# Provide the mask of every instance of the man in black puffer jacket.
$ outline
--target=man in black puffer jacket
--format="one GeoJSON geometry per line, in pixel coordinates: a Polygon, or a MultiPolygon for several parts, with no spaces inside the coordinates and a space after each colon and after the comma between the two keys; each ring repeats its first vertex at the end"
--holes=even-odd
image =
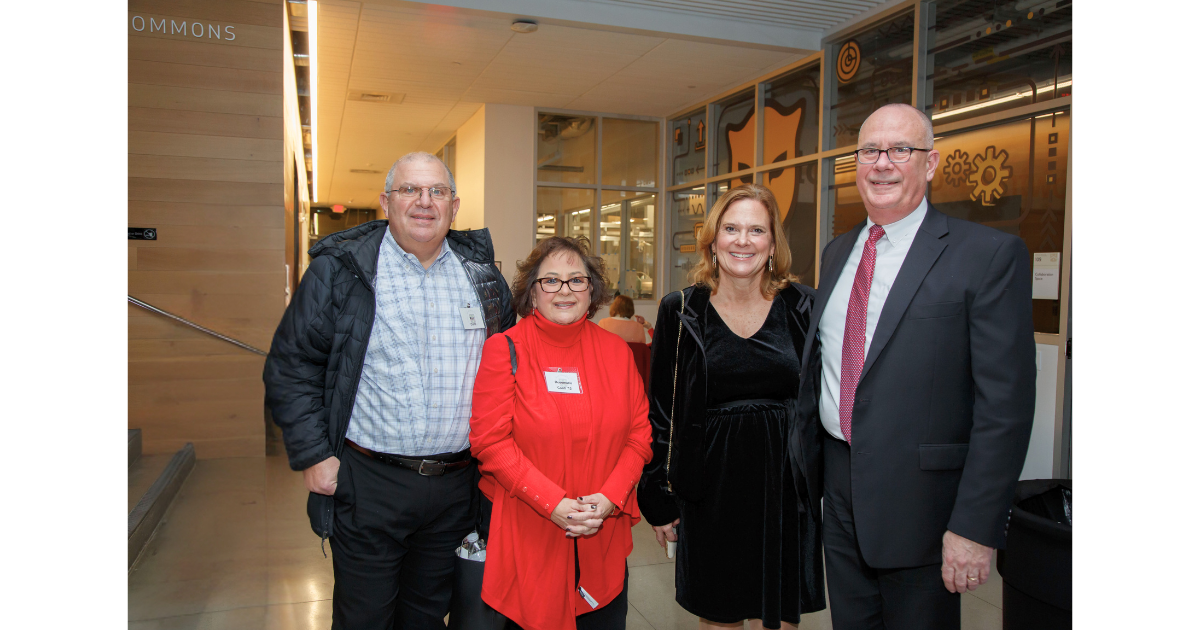
{"type": "Polygon", "coordinates": [[[374,221],[328,236],[309,249],[312,261],[274,336],[264,371],[267,402],[282,432],[291,468],[303,472],[310,493],[308,511],[314,533],[330,541],[334,565],[333,628],[443,628],[451,593],[454,550],[475,523],[470,508],[475,476],[467,439],[472,387],[484,339],[515,324],[510,291],[496,266],[488,230],[449,231],[459,205],[452,175],[440,160],[425,152],[402,157],[389,171],[380,201],[388,220],[374,221]]]}

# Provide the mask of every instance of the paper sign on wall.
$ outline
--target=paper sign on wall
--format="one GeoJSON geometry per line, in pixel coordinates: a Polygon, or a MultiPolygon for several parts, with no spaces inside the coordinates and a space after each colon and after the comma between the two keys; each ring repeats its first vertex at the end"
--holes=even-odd
{"type": "Polygon", "coordinates": [[[1050,253],[1034,253],[1033,268],[1032,295],[1033,299],[1044,299],[1055,300],[1059,299],[1060,252],[1054,252],[1050,253]]]}

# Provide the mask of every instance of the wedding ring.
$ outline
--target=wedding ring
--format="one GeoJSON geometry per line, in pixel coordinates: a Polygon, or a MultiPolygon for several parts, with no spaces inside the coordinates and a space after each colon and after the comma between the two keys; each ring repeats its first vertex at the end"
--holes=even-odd
{"type": "Polygon", "coordinates": [[[972,581],[977,581],[977,578],[975,577],[968,577],[967,580],[972,581]]]}

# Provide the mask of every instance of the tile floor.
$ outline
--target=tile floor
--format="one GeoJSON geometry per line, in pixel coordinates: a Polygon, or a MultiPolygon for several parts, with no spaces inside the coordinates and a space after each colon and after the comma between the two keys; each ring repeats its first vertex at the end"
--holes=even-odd
{"type": "MultiPolygon", "coordinates": [[[[166,515],[165,519],[128,575],[129,621],[130,630],[202,630],[234,628],[253,630],[304,630],[329,628],[331,618],[332,566],[310,529],[305,509],[307,495],[300,475],[291,471],[282,455],[260,458],[200,460],[166,515]]],[[[652,530],[643,521],[634,528],[634,550],[628,560],[630,575],[628,630],[696,629],[696,617],[682,610],[674,601],[674,565],[656,544],[652,530]]],[[[962,598],[964,630],[999,630],[1001,626],[1001,582],[993,567],[994,580],[962,598]]],[[[826,629],[831,627],[827,610],[802,617],[801,628],[826,629]]]]}

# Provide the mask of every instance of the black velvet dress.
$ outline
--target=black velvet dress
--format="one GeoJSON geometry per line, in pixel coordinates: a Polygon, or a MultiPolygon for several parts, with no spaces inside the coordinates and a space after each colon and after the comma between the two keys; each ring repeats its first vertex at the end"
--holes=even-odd
{"type": "Polygon", "coordinates": [[[787,449],[789,422],[784,402],[798,392],[800,364],[789,332],[783,298],[777,295],[761,328],[746,340],[733,333],[710,303],[704,316],[708,388],[702,501],[680,501],[679,545],[676,566],[677,601],[684,609],[709,621],[727,623],[745,619],[761,619],[765,628],[779,628],[781,620],[798,624],[800,612],[816,609],[815,602],[802,600],[801,576],[807,562],[802,550],[816,545],[817,526],[811,514],[801,507],[787,449]]]}

